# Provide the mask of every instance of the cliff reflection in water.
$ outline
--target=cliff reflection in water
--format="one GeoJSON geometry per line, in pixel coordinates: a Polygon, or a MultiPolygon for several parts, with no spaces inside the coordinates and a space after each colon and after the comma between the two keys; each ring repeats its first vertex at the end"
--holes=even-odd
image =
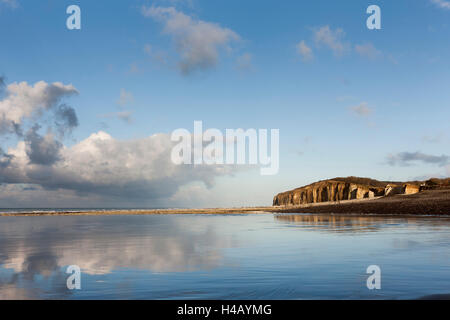
{"type": "Polygon", "coordinates": [[[288,223],[299,226],[305,229],[309,229],[318,231],[342,233],[361,232],[374,232],[379,231],[391,225],[397,225],[402,224],[406,228],[416,228],[423,225],[433,228],[440,228],[443,224],[447,226],[450,221],[450,217],[424,217],[402,216],[381,216],[372,215],[368,216],[354,215],[311,214],[276,214],[275,220],[288,223]]]}

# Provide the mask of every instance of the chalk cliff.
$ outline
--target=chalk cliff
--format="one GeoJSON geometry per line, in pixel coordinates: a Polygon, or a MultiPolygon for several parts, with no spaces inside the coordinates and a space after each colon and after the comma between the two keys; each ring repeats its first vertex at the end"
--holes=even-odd
{"type": "Polygon", "coordinates": [[[273,200],[273,206],[281,206],[298,205],[322,202],[370,198],[382,196],[387,196],[397,194],[411,194],[419,192],[421,182],[411,182],[407,183],[397,182],[387,182],[379,181],[367,178],[351,177],[345,178],[337,178],[316,182],[309,185],[285,192],[277,194],[273,200]]]}

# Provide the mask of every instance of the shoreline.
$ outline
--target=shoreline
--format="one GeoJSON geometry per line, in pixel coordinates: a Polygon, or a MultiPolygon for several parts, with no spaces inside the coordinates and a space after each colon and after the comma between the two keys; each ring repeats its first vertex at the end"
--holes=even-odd
{"type": "Polygon", "coordinates": [[[76,211],[72,210],[68,211],[52,211],[44,212],[46,211],[32,212],[13,212],[9,213],[0,211],[0,216],[52,216],[99,215],[153,215],[176,214],[237,214],[253,214],[272,213],[268,211],[272,208],[270,207],[245,207],[241,208],[205,208],[183,209],[120,209],[90,210],[85,210],[81,209],[76,211]]]}
{"type": "Polygon", "coordinates": [[[87,210],[50,211],[24,212],[0,212],[0,216],[58,216],[115,215],[152,215],[175,214],[237,214],[262,214],[285,213],[314,213],[331,214],[380,215],[392,215],[437,216],[446,216],[450,215],[450,189],[432,190],[410,195],[399,195],[369,199],[348,200],[337,202],[324,202],[308,204],[296,206],[266,206],[234,208],[163,209],[123,209],[87,210]]]}

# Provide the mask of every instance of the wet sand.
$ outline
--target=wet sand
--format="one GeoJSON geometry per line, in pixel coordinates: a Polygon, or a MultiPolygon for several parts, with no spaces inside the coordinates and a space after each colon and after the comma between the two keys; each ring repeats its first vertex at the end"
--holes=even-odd
{"type": "Polygon", "coordinates": [[[215,208],[193,209],[181,209],[177,208],[169,209],[133,209],[107,210],[85,210],[81,209],[77,211],[72,210],[68,211],[36,212],[4,213],[0,212],[0,216],[54,216],[77,215],[147,215],[170,214],[239,214],[262,213],[270,213],[271,207],[244,207],[242,208],[215,208]]]}
{"type": "Polygon", "coordinates": [[[339,214],[353,214],[408,215],[450,215],[450,189],[442,190],[425,191],[417,194],[407,195],[399,195],[370,199],[352,200],[337,202],[327,202],[296,206],[263,207],[221,208],[189,209],[137,209],[129,210],[125,209],[121,210],[88,210],[53,212],[42,212],[0,213],[0,216],[51,216],[74,215],[138,215],[161,214],[249,214],[272,213],[316,213],[339,214]]]}

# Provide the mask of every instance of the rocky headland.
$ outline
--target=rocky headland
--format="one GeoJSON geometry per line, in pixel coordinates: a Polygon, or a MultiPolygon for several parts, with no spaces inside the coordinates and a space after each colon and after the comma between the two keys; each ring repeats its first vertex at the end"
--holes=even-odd
{"type": "Polygon", "coordinates": [[[337,178],[316,182],[312,184],[277,194],[273,200],[273,206],[292,206],[316,203],[325,202],[332,202],[348,200],[366,199],[389,196],[400,194],[414,194],[426,190],[432,190],[450,187],[450,179],[432,179],[425,181],[395,182],[389,181],[380,181],[368,178],[352,177],[337,178]]]}
{"type": "Polygon", "coordinates": [[[337,178],[321,181],[276,195],[273,200],[273,205],[279,212],[314,213],[343,213],[366,214],[423,214],[450,215],[450,178],[444,179],[430,179],[426,181],[395,182],[379,181],[366,178],[348,177],[346,178],[337,178]]]}

